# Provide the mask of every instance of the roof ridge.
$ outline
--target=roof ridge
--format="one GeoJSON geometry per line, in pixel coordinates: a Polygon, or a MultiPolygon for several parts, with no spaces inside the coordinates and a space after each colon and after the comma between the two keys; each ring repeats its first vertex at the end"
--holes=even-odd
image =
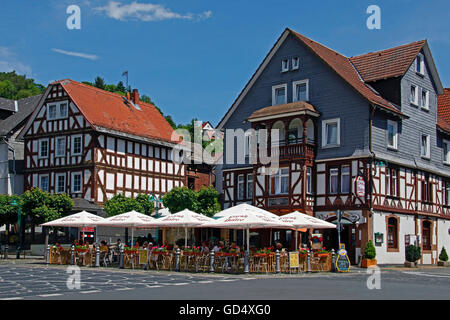
{"type": "Polygon", "coordinates": [[[349,59],[358,58],[371,55],[375,55],[383,52],[387,52],[393,50],[410,46],[416,44],[423,43],[425,44],[427,40],[425,38],[424,40],[420,40],[405,44],[389,48],[371,52],[365,53],[358,55],[349,57],[349,59]]]}

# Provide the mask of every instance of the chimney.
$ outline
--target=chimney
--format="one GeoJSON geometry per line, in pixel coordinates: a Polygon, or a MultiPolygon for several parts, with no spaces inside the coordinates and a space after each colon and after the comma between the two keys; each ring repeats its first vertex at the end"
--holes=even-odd
{"type": "Polygon", "coordinates": [[[138,104],[139,102],[139,94],[138,89],[133,89],[133,91],[131,95],[131,99],[134,104],[138,104]]]}

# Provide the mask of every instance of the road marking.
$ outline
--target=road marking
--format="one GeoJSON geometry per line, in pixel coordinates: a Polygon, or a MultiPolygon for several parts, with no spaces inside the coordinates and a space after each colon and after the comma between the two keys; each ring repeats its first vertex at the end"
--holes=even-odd
{"type": "Polygon", "coordinates": [[[254,280],[257,278],[244,278],[241,280],[254,280]]]}
{"type": "Polygon", "coordinates": [[[63,294],[56,293],[54,294],[48,294],[38,295],[41,297],[51,297],[60,296],[63,294]]]}
{"type": "Polygon", "coordinates": [[[91,290],[89,291],[80,291],[79,293],[83,294],[98,293],[102,291],[100,290],[91,290]]]}
{"type": "Polygon", "coordinates": [[[119,288],[117,289],[114,290],[120,291],[133,290],[133,288],[119,288]]]}
{"type": "Polygon", "coordinates": [[[217,281],[226,282],[233,282],[237,280],[235,279],[222,279],[217,281]]]}
{"type": "Polygon", "coordinates": [[[187,285],[190,283],[176,283],[172,285],[180,286],[183,285],[187,285]]]}
{"type": "Polygon", "coordinates": [[[401,273],[416,275],[428,277],[446,278],[450,278],[450,275],[442,275],[432,274],[428,274],[420,272],[409,272],[405,271],[401,273]]]}
{"type": "Polygon", "coordinates": [[[206,284],[207,283],[213,283],[213,281],[207,280],[205,281],[198,281],[198,283],[206,284]]]}
{"type": "Polygon", "coordinates": [[[10,298],[4,298],[0,299],[1,300],[22,300],[25,298],[21,297],[12,297],[10,298]]]}
{"type": "Polygon", "coordinates": [[[155,285],[153,286],[147,286],[147,288],[158,288],[163,287],[159,285],[155,285]]]}

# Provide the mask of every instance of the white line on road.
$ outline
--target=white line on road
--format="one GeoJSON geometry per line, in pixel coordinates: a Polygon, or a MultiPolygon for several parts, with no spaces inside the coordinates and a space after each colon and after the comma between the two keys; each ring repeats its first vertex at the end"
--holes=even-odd
{"type": "Polygon", "coordinates": [[[183,285],[187,285],[190,283],[174,283],[173,285],[179,286],[183,285]]]}
{"type": "Polygon", "coordinates": [[[10,298],[4,298],[0,299],[1,300],[22,300],[25,298],[21,297],[12,297],[10,298]]]}
{"type": "Polygon", "coordinates": [[[442,275],[432,274],[428,274],[420,272],[409,272],[405,271],[401,273],[416,275],[428,277],[446,278],[450,278],[450,275],[442,275]]]}
{"type": "Polygon", "coordinates": [[[60,296],[63,294],[58,293],[54,293],[56,294],[46,294],[38,295],[41,297],[51,297],[60,296]]]}
{"type": "Polygon", "coordinates": [[[119,288],[117,289],[114,290],[120,291],[133,290],[133,288],[119,288]]]}
{"type": "Polygon", "coordinates": [[[79,293],[83,294],[98,293],[102,291],[100,290],[91,290],[89,291],[80,291],[79,293]]]}

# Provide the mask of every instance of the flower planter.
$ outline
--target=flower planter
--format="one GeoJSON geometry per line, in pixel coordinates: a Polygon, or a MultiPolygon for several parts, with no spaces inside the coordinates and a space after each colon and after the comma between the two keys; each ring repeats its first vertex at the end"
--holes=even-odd
{"type": "Polygon", "coordinates": [[[448,261],[446,262],[442,261],[438,261],[438,266],[449,267],[450,267],[450,262],[448,261]]]}
{"type": "Polygon", "coordinates": [[[374,266],[378,265],[377,264],[377,260],[375,259],[367,259],[363,258],[361,262],[361,268],[368,268],[374,266]]]}

